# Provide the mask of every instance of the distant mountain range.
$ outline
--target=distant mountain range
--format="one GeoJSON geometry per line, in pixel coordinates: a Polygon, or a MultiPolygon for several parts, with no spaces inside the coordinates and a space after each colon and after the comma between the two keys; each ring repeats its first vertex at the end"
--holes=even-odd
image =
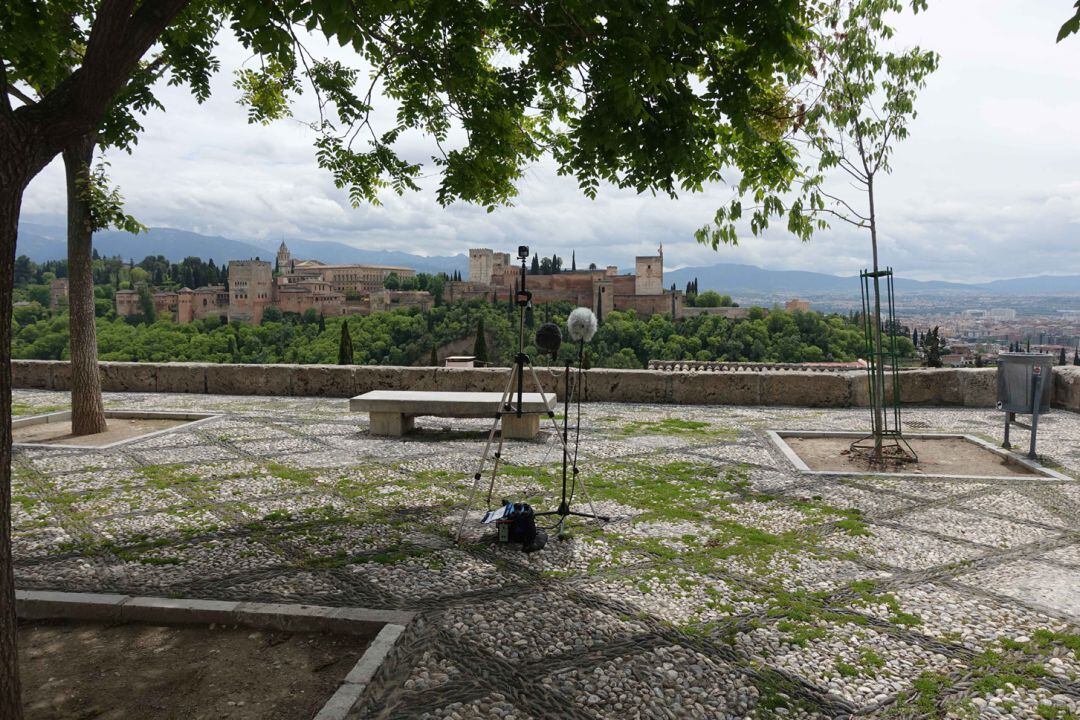
{"type": "MultiPolygon", "coordinates": [[[[94,246],[101,255],[131,258],[137,262],[149,255],[163,255],[172,262],[178,262],[189,256],[196,256],[205,260],[214,259],[218,265],[225,265],[230,260],[260,258],[273,262],[280,240],[252,243],[168,228],[150,228],[148,232],[138,235],[112,230],[95,233],[94,246]]],[[[468,259],[466,255],[428,257],[401,252],[363,249],[335,242],[284,239],[294,258],[316,259],[329,263],[359,263],[403,266],[430,273],[460,271],[464,277],[468,270],[468,259]]],[[[61,227],[25,222],[20,223],[17,254],[25,254],[36,262],[66,258],[66,230],[61,227]]]]}
{"type": "MultiPolygon", "coordinates": [[[[855,276],[840,276],[804,271],[781,271],[764,269],[754,266],[729,263],[720,263],[712,266],[688,267],[665,273],[665,283],[683,289],[688,281],[698,278],[699,290],[713,289],[727,294],[750,291],[760,293],[820,294],[837,293],[858,295],[859,279],[855,276]]],[[[896,277],[894,284],[896,291],[913,292],[987,292],[1023,295],[1048,294],[1080,294],[1080,275],[1047,275],[1041,276],[1005,279],[982,283],[961,283],[942,281],[922,281],[896,277]]]]}
{"type": "MultiPolygon", "coordinates": [[[[106,231],[95,234],[95,246],[102,255],[140,260],[148,255],[163,255],[173,262],[180,262],[184,257],[195,256],[224,265],[230,260],[259,257],[273,261],[280,240],[247,242],[167,228],[150,228],[149,232],[138,235],[117,231],[106,231]]],[[[683,268],[665,273],[665,283],[683,289],[688,281],[697,277],[700,291],[711,289],[726,293],[787,293],[793,296],[833,293],[858,296],[858,278],[803,271],[781,271],[740,264],[720,263],[710,266],[683,268]]],[[[467,278],[469,260],[465,254],[428,257],[401,252],[363,249],[337,242],[285,239],[294,257],[318,259],[330,263],[361,263],[405,266],[429,273],[458,271],[467,278]]],[[[922,281],[900,278],[895,281],[895,290],[907,292],[987,292],[1022,295],[1053,294],[1080,294],[1080,275],[1047,275],[969,284],[943,281],[922,281]]],[[[20,224],[17,254],[26,254],[36,262],[66,258],[65,228],[51,225],[25,222],[20,224]]]]}

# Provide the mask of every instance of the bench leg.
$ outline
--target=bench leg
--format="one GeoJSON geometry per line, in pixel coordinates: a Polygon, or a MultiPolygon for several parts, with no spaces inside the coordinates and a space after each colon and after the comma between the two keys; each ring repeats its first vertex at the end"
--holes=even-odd
{"type": "Polygon", "coordinates": [[[502,436],[505,438],[518,439],[532,439],[539,433],[540,421],[540,415],[535,413],[523,414],[520,418],[513,414],[504,415],[502,418],[502,436]]]}
{"type": "Polygon", "coordinates": [[[372,435],[400,437],[414,428],[414,418],[400,413],[372,412],[368,414],[370,419],[370,431],[372,435]]]}

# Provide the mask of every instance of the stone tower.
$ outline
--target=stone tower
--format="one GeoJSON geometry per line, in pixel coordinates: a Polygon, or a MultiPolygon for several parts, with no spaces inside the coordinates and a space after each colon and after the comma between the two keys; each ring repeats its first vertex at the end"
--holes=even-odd
{"type": "Polygon", "coordinates": [[[486,248],[474,248],[469,250],[469,265],[468,282],[490,285],[491,281],[494,261],[494,255],[493,250],[486,248]]]}
{"type": "Polygon", "coordinates": [[[260,324],[264,310],[273,301],[273,284],[272,267],[268,261],[254,260],[230,261],[228,267],[229,295],[228,317],[229,321],[237,320],[254,324],[260,324]]]}
{"type": "Polygon", "coordinates": [[[282,274],[292,272],[291,263],[291,254],[284,241],[282,241],[278,249],[276,258],[277,264],[277,268],[282,274]]]}
{"type": "Polygon", "coordinates": [[[657,256],[636,256],[635,295],[659,295],[663,293],[663,251],[661,243],[657,256]]]}
{"type": "Polygon", "coordinates": [[[175,321],[179,324],[186,324],[192,322],[194,315],[193,300],[194,302],[194,294],[191,289],[184,287],[178,292],[177,301],[177,308],[175,321]]]}

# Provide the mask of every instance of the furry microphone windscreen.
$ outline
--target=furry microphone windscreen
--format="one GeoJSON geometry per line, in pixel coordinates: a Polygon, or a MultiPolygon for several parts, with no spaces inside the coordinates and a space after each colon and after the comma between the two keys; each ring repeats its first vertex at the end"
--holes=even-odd
{"type": "Polygon", "coordinates": [[[583,307],[578,307],[571,312],[567,320],[567,327],[570,338],[575,342],[591,340],[597,329],[597,319],[595,315],[589,308],[583,307]]]}

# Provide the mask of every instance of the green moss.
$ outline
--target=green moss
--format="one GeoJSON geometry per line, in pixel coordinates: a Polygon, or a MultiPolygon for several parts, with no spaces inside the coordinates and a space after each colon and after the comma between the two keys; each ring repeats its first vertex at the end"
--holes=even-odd
{"type": "Polygon", "coordinates": [[[271,462],[266,465],[270,473],[279,478],[305,485],[311,485],[320,474],[316,471],[308,470],[296,468],[274,462],[271,462]]]}
{"type": "Polygon", "coordinates": [[[197,476],[183,471],[183,465],[149,465],[138,469],[139,475],[145,479],[148,487],[161,490],[168,489],[179,489],[186,486],[190,488],[202,480],[197,476]]]}
{"type": "Polygon", "coordinates": [[[300,562],[300,566],[307,569],[329,569],[343,567],[358,561],[358,560],[344,551],[340,551],[332,555],[326,556],[325,555],[309,557],[300,562]]]}
{"type": "Polygon", "coordinates": [[[1069,711],[1068,708],[1061,706],[1056,706],[1040,703],[1036,709],[1037,714],[1042,718],[1049,720],[1077,720],[1077,715],[1069,711]]]}
{"type": "Polygon", "coordinates": [[[621,428],[620,433],[624,436],[663,435],[693,435],[714,438],[722,437],[734,439],[738,436],[738,431],[734,429],[715,426],[707,422],[686,420],[675,418],[668,418],[657,421],[636,420],[626,424],[621,428]]]}
{"type": "Polygon", "coordinates": [[[975,677],[972,687],[972,692],[978,694],[987,694],[1003,688],[1010,683],[1015,686],[1033,689],[1039,686],[1038,678],[1048,676],[1044,666],[1039,663],[1029,661],[1015,654],[1007,655],[991,649],[975,657],[971,664],[975,677]]]}
{"type": "Polygon", "coordinates": [[[859,669],[849,664],[842,662],[836,662],[836,670],[841,677],[858,677],[860,673],[859,669]]]}

